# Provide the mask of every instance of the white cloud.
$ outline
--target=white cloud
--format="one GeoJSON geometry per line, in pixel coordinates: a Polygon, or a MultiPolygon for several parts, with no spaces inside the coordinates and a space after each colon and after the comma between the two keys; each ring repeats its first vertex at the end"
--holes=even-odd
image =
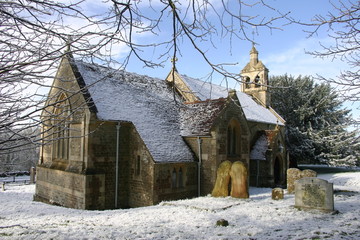
{"type": "Polygon", "coordinates": [[[337,59],[333,59],[327,58],[328,59],[316,58],[311,55],[306,53],[306,51],[321,50],[320,42],[324,43],[330,40],[326,38],[324,39],[310,39],[302,40],[295,42],[293,47],[285,51],[281,52],[274,53],[267,55],[262,59],[264,63],[270,70],[271,75],[281,75],[287,73],[295,76],[300,75],[307,75],[316,76],[317,74],[325,77],[329,77],[334,78],[339,75],[340,71],[348,68],[347,64],[337,59]]]}

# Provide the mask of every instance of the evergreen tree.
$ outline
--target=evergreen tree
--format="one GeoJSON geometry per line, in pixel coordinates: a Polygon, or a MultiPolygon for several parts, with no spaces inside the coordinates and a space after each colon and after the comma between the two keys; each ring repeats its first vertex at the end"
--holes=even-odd
{"type": "Polygon", "coordinates": [[[350,110],[344,109],[341,101],[336,93],[329,84],[324,83],[318,84],[309,76],[295,78],[292,76],[285,75],[272,77],[271,76],[270,83],[273,87],[271,90],[272,98],[272,106],[287,121],[286,130],[286,138],[291,160],[300,163],[325,163],[333,165],[340,165],[353,166],[359,164],[359,160],[360,146],[359,139],[355,132],[350,132],[346,129],[351,118],[350,110]]]}

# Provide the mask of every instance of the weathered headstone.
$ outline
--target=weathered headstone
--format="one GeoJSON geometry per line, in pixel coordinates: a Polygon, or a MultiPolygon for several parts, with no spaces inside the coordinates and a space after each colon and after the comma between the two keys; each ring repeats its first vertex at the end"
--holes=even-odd
{"type": "Polygon", "coordinates": [[[230,171],[232,163],[229,161],[223,161],[219,166],[217,172],[217,176],[214,188],[212,192],[212,196],[215,197],[227,197],[229,194],[230,173],[230,171]]]}
{"type": "Polygon", "coordinates": [[[295,189],[295,181],[301,178],[301,170],[300,170],[296,168],[289,168],[287,171],[287,189],[288,193],[293,193],[295,189]]]}
{"type": "Polygon", "coordinates": [[[240,198],[249,198],[248,183],[248,178],[247,169],[243,163],[239,161],[237,161],[232,164],[230,172],[231,180],[231,194],[230,192],[231,197],[240,198]]]}
{"type": "Polygon", "coordinates": [[[297,180],[295,183],[295,207],[302,209],[316,209],[328,212],[334,211],[334,203],[333,188],[333,184],[325,180],[313,177],[308,177],[297,180]]]}
{"type": "Polygon", "coordinates": [[[301,174],[301,178],[308,177],[317,177],[317,172],[313,170],[307,169],[306,169],[302,171],[301,174]]]}
{"type": "Polygon", "coordinates": [[[317,177],[317,172],[309,169],[306,169],[302,171],[296,168],[291,168],[287,170],[287,190],[289,194],[294,193],[295,187],[295,181],[305,177],[317,177]]]}
{"type": "Polygon", "coordinates": [[[272,199],[275,200],[279,200],[284,198],[284,190],[281,188],[276,188],[272,189],[272,199]]]}

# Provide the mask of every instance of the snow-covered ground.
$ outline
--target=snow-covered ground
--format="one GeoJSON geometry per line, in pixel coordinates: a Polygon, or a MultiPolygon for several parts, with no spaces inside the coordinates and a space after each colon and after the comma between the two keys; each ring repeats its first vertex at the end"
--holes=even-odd
{"type": "Polygon", "coordinates": [[[301,211],[294,208],[294,196],[286,194],[284,200],[271,200],[271,188],[250,188],[250,199],[243,200],[231,198],[222,198],[202,197],[193,199],[167,202],[155,206],[132,209],[99,211],[89,211],[69,209],[32,201],[35,185],[18,186],[10,184],[5,192],[0,190],[0,239],[360,239],[360,172],[350,172],[348,173],[328,174],[318,176],[334,183],[334,187],[336,191],[334,196],[336,213],[323,213],[316,211],[301,211]],[[230,223],[227,227],[216,226],[216,221],[223,218],[230,223]]]}

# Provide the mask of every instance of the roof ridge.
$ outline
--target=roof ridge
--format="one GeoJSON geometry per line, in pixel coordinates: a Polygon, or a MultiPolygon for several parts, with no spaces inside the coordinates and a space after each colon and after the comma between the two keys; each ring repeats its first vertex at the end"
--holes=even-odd
{"type": "Polygon", "coordinates": [[[201,101],[185,102],[183,103],[188,105],[193,104],[203,103],[218,102],[226,102],[226,99],[228,98],[226,98],[220,97],[222,98],[212,99],[208,99],[201,101]]]}

